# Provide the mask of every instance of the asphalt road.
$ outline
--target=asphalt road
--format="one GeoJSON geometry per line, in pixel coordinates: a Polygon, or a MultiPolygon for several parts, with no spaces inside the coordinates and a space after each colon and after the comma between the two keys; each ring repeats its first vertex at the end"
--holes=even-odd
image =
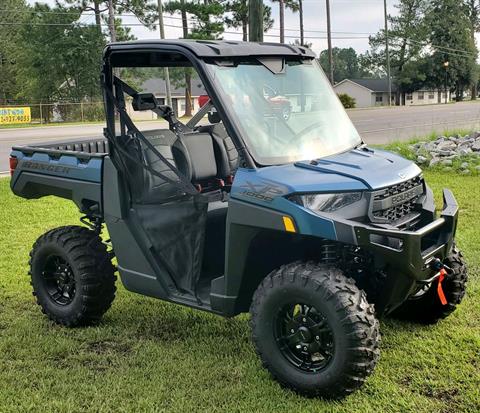
{"type": "MultiPolygon", "coordinates": [[[[480,102],[464,102],[455,104],[426,106],[364,109],[350,110],[349,115],[365,141],[370,144],[377,144],[400,140],[407,140],[417,136],[424,136],[433,132],[441,133],[446,130],[480,128],[480,102]]],[[[102,137],[103,124],[88,125],[77,125],[0,129],[0,173],[8,171],[8,158],[12,145],[18,145],[37,144],[47,142],[74,140],[85,138],[102,137]]],[[[139,122],[139,129],[166,128],[166,122],[139,122]]]]}

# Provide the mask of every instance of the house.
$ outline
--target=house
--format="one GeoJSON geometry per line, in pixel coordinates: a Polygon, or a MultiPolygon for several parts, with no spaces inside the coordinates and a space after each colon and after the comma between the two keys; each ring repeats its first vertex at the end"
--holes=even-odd
{"type": "MultiPolygon", "coordinates": [[[[147,93],[153,93],[161,105],[166,104],[166,84],[164,79],[158,78],[151,78],[145,81],[144,81],[140,88],[141,91],[147,93]]],[[[183,116],[185,111],[185,87],[175,87],[172,83],[171,85],[172,108],[178,117],[183,116]]],[[[196,113],[200,107],[198,101],[198,97],[207,94],[201,82],[198,78],[192,78],[191,84],[192,88],[192,116],[196,113]]],[[[133,120],[153,120],[157,119],[157,115],[150,111],[135,112],[129,104],[126,109],[133,120]]]]}
{"type": "MultiPolygon", "coordinates": [[[[361,108],[379,106],[388,106],[388,79],[345,79],[333,86],[337,94],[345,93],[356,99],[356,107],[361,108]]],[[[428,89],[421,89],[411,93],[406,93],[399,97],[397,102],[397,88],[395,84],[392,84],[392,105],[400,104],[408,106],[441,103],[445,101],[445,91],[441,91],[428,89]]]]}

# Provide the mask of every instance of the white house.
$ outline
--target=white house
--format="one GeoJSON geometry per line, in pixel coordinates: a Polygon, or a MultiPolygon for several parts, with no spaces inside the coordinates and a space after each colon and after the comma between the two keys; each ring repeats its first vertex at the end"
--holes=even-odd
{"type": "MultiPolygon", "coordinates": [[[[346,79],[333,86],[337,94],[345,93],[356,99],[356,107],[361,108],[379,106],[388,106],[388,83],[387,79],[346,79]]],[[[425,89],[421,89],[411,93],[407,93],[399,99],[401,103],[407,106],[431,104],[441,103],[445,101],[445,91],[431,90],[425,89]]],[[[392,84],[392,105],[396,105],[395,98],[396,100],[397,90],[395,84],[392,84]]]]}
{"type": "MultiPolygon", "coordinates": [[[[142,83],[140,90],[144,92],[154,93],[160,104],[166,104],[166,87],[165,80],[160,78],[151,78],[142,83]]],[[[177,116],[183,116],[185,109],[185,88],[177,88],[171,84],[172,107],[177,116]]],[[[197,112],[199,108],[198,97],[206,94],[205,90],[201,82],[198,78],[192,78],[192,115],[197,112]]],[[[127,104],[127,110],[132,119],[137,120],[153,120],[157,119],[157,115],[150,111],[135,112],[131,106],[131,104],[127,104]]]]}

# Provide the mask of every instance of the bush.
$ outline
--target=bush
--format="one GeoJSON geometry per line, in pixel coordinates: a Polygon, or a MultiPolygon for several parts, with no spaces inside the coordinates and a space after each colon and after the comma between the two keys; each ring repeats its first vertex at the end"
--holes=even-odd
{"type": "Polygon", "coordinates": [[[341,93],[343,94],[338,94],[338,96],[340,100],[344,107],[344,108],[348,109],[355,108],[356,106],[356,102],[355,98],[352,97],[345,93],[341,93]]]}

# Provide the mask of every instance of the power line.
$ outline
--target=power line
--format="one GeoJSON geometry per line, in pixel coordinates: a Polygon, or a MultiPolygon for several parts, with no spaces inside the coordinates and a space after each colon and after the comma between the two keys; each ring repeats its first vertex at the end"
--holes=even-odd
{"type": "MultiPolygon", "coordinates": [[[[8,22],[0,22],[0,25],[7,26],[20,26],[25,25],[36,26],[61,26],[65,27],[72,26],[86,26],[95,25],[84,21],[83,16],[95,16],[95,13],[83,13],[79,16],[81,22],[64,23],[8,22]]],[[[475,54],[466,50],[452,48],[445,46],[433,45],[423,42],[410,39],[406,39],[408,43],[414,43],[423,47],[432,47],[453,56],[466,57],[474,57],[475,54]]],[[[342,35],[331,37],[336,40],[355,40],[368,39],[371,35],[378,34],[371,32],[364,32],[332,31],[332,34],[342,35]]],[[[327,31],[310,29],[305,29],[305,32],[312,33],[322,33],[326,36],[305,36],[306,39],[317,40],[327,40],[327,31]]],[[[141,23],[126,23],[122,22],[118,26],[133,27],[148,27],[141,23]]],[[[68,15],[79,13],[67,12],[45,11],[38,11],[38,13],[45,13],[68,15]]],[[[116,17],[136,17],[133,13],[126,12],[121,14],[115,14],[116,17]]],[[[2,9],[0,12],[13,12],[36,13],[35,11],[22,11],[2,9]]],[[[243,32],[233,31],[224,31],[225,34],[240,35],[243,32]]],[[[173,24],[165,24],[166,27],[180,29],[183,27],[173,24]]],[[[181,20],[181,17],[171,16],[163,16],[166,18],[176,20],[181,20]]],[[[279,34],[270,34],[266,33],[264,37],[276,38],[279,34]]],[[[286,28],[285,31],[291,31],[298,32],[300,29],[286,28]]],[[[285,35],[286,38],[295,39],[299,36],[291,35],[285,35]]],[[[400,36],[390,36],[390,38],[402,39],[400,36]]],[[[190,18],[190,21],[195,24],[197,20],[190,18]]],[[[101,26],[108,26],[108,24],[102,22],[101,26]]],[[[279,28],[274,27],[269,30],[279,30],[279,28]]],[[[207,30],[207,32],[218,33],[215,31],[211,31],[207,30]]],[[[190,31],[193,28],[189,27],[190,31]]],[[[377,0],[379,2],[384,0],[377,0]]]]}
{"type": "MultiPolygon", "coordinates": [[[[58,26],[58,27],[79,26],[86,27],[91,26],[95,26],[95,24],[79,23],[32,23],[28,22],[24,23],[6,23],[0,22],[0,25],[11,26],[58,26]]],[[[368,36],[343,36],[341,37],[332,37],[335,39],[345,39],[347,40],[368,38],[368,36]]],[[[145,27],[145,25],[138,23],[121,23],[117,26],[133,27],[138,26],[145,27]]],[[[305,36],[305,39],[327,39],[327,36],[305,36]]],[[[242,32],[236,31],[223,31],[222,34],[227,34],[242,35],[242,32]]],[[[166,24],[163,26],[173,28],[182,29],[182,26],[166,24]]],[[[274,34],[264,34],[265,37],[271,37],[275,38],[279,36],[274,34]]],[[[297,39],[299,36],[285,35],[286,38],[297,39]]],[[[218,31],[204,29],[204,31],[211,33],[217,33],[218,31]]],[[[101,25],[104,26],[108,26],[108,24],[102,22],[101,25]]],[[[194,27],[189,27],[189,30],[196,28],[194,27]]]]}

